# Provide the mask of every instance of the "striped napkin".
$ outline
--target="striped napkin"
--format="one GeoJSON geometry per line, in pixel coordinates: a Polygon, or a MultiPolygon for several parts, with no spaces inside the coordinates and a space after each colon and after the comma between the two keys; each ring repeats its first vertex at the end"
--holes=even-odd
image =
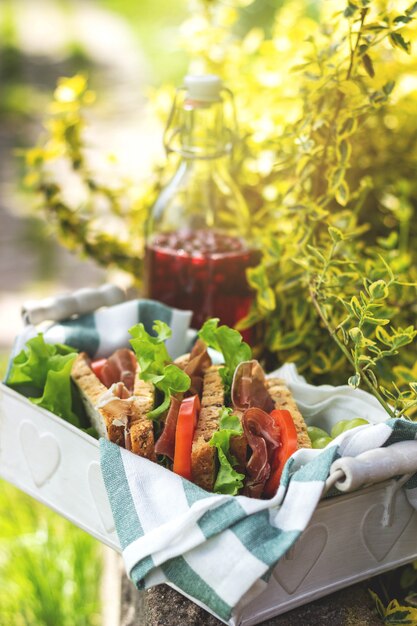
{"type": "MultiPolygon", "coordinates": [[[[168,324],[172,330],[172,335],[166,343],[169,354],[174,359],[186,352],[196,331],[190,331],[189,327],[191,322],[192,312],[172,308],[156,301],[143,299],[136,299],[108,307],[104,307],[94,312],[51,324],[43,330],[44,338],[47,343],[65,343],[81,351],[87,352],[91,358],[95,359],[109,356],[118,348],[130,347],[130,336],[128,330],[137,323],[142,322],[147,332],[152,333],[152,326],[155,320],[160,320],[168,324]]],[[[39,331],[34,325],[28,324],[17,338],[13,347],[11,359],[18,354],[24,348],[27,341],[36,336],[39,331]]]]}
{"type": "MultiPolygon", "coordinates": [[[[345,456],[354,457],[367,451],[404,441],[416,441],[417,425],[404,419],[386,420],[386,415],[370,394],[347,387],[311,387],[300,377],[293,366],[285,366],[272,375],[286,379],[308,422],[318,424],[330,429],[332,420],[361,416],[372,420],[373,424],[343,433],[323,450],[299,450],[287,462],[277,494],[270,500],[256,500],[245,497],[211,494],[160,466],[137,456],[103,439],[100,443],[102,472],[111,505],[128,575],[140,590],[161,583],[169,584],[226,623],[234,624],[232,614],[235,607],[241,608],[265,589],[274,566],[293,544],[307,526],[319,502],[333,462],[345,456]]],[[[410,502],[417,510],[417,473],[404,485],[410,502]]]]}

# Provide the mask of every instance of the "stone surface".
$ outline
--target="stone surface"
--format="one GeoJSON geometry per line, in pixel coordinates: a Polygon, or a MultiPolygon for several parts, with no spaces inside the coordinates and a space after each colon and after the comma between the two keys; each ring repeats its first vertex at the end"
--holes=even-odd
{"type": "MultiPolygon", "coordinates": [[[[263,626],[381,626],[381,621],[377,616],[365,582],[342,590],[282,615],[263,622],[263,626]]],[[[165,584],[146,591],[144,601],[144,613],[137,613],[134,621],[122,626],[220,626],[221,622],[165,584]]]]}

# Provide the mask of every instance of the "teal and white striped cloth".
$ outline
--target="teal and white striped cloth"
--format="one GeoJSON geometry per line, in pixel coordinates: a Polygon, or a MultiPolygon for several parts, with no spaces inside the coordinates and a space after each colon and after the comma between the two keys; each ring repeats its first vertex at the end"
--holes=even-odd
{"type": "MultiPolygon", "coordinates": [[[[344,456],[355,456],[366,451],[403,441],[417,439],[417,425],[402,419],[386,421],[386,415],[375,400],[365,392],[344,387],[312,387],[296,374],[295,366],[285,366],[275,373],[287,380],[308,422],[330,428],[333,422],[359,415],[372,420],[373,424],[343,433],[324,450],[299,450],[288,461],[277,494],[270,501],[211,494],[160,466],[120,448],[104,439],[100,441],[102,473],[110,501],[128,575],[139,589],[162,583],[169,584],[226,623],[230,621],[235,606],[239,609],[265,589],[275,564],[289,549],[307,526],[320,500],[333,461],[344,456]]],[[[417,474],[404,485],[410,502],[417,510],[417,474]]]]}
{"type": "MultiPolygon", "coordinates": [[[[167,349],[173,360],[184,353],[195,333],[189,330],[192,312],[175,309],[153,300],[137,299],[108,307],[77,317],[48,325],[43,331],[46,343],[65,343],[89,354],[91,358],[109,357],[117,348],[130,347],[128,329],[141,321],[148,332],[152,333],[152,326],[155,320],[160,320],[168,324],[172,330],[172,336],[167,342],[167,349]]],[[[23,349],[27,341],[41,331],[32,325],[27,325],[17,338],[13,347],[12,358],[23,349]]]]}

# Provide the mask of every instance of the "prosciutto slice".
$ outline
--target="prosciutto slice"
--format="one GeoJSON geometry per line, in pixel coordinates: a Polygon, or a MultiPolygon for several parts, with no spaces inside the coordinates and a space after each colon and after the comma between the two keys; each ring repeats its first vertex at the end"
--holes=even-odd
{"type": "Polygon", "coordinates": [[[155,450],[156,454],[168,456],[172,461],[174,460],[175,444],[175,438],[176,428],[181,401],[181,400],[174,396],[171,399],[171,403],[165,422],[164,429],[155,446],[155,450]]]}
{"type": "Polygon", "coordinates": [[[232,402],[235,409],[239,411],[244,411],[249,408],[254,407],[258,408],[267,413],[270,413],[275,408],[274,403],[266,388],[265,381],[265,373],[259,362],[255,360],[245,361],[239,364],[235,371],[232,384],[231,393],[232,402]]]}
{"type": "Polygon", "coordinates": [[[198,339],[191,350],[189,360],[184,367],[184,371],[191,379],[191,386],[188,393],[191,395],[201,395],[204,371],[211,366],[212,362],[207,350],[206,344],[200,339],[198,339]]]}
{"type": "Polygon", "coordinates": [[[269,414],[262,410],[254,407],[246,410],[243,416],[242,423],[249,447],[252,449],[252,454],[246,466],[247,472],[247,476],[242,494],[259,499],[261,497],[265,484],[269,477],[271,472],[272,459],[277,449],[280,445],[280,431],[274,420],[269,414]]]}
{"type": "Polygon", "coordinates": [[[127,348],[123,348],[115,351],[107,360],[103,367],[101,377],[103,383],[109,388],[115,383],[122,382],[129,391],[131,393],[133,393],[135,375],[137,367],[137,361],[132,351],[127,348]]]}

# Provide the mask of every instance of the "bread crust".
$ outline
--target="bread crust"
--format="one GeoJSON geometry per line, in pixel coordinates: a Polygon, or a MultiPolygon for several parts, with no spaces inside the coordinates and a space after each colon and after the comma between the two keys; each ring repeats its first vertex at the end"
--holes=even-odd
{"type": "Polygon", "coordinates": [[[99,401],[108,390],[106,386],[101,382],[92,370],[90,365],[91,361],[86,353],[82,352],[77,355],[72,367],[71,376],[78,387],[87,412],[93,424],[100,436],[105,436],[111,441],[124,448],[124,426],[117,426],[113,424],[115,413],[119,416],[121,420],[126,419],[127,421],[128,407],[121,401],[116,398],[101,408],[97,408],[99,401]]]}
{"type": "Polygon", "coordinates": [[[178,357],[174,360],[174,364],[183,369],[187,366],[190,360],[190,352],[185,354],[178,357]]]}
{"type": "Polygon", "coordinates": [[[107,389],[103,383],[99,380],[92,370],[90,365],[91,361],[87,354],[85,352],[81,352],[76,357],[73,364],[71,372],[71,377],[77,385],[88,397],[90,402],[97,404],[100,398],[107,389]]]}
{"type": "Polygon", "coordinates": [[[304,420],[290,391],[286,384],[282,379],[276,378],[266,378],[266,385],[269,393],[275,404],[275,408],[288,410],[291,414],[297,433],[297,438],[298,448],[311,448],[311,442],[307,431],[307,427],[304,420]]]}
{"type": "Polygon", "coordinates": [[[224,405],[224,386],[219,371],[222,366],[212,365],[206,371],[203,378],[203,387],[200,413],[193,439],[191,458],[192,481],[200,487],[209,491],[213,490],[217,469],[217,459],[216,448],[211,446],[209,442],[212,436],[218,429],[221,410],[224,405]]]}
{"type": "Polygon", "coordinates": [[[146,416],[153,409],[155,398],[155,391],[154,386],[151,382],[144,381],[139,378],[139,366],[135,378],[134,391],[134,395],[131,402],[131,410],[129,422],[130,445],[131,451],[152,461],[156,461],[156,456],[154,448],[155,442],[154,438],[153,421],[146,416]]]}

